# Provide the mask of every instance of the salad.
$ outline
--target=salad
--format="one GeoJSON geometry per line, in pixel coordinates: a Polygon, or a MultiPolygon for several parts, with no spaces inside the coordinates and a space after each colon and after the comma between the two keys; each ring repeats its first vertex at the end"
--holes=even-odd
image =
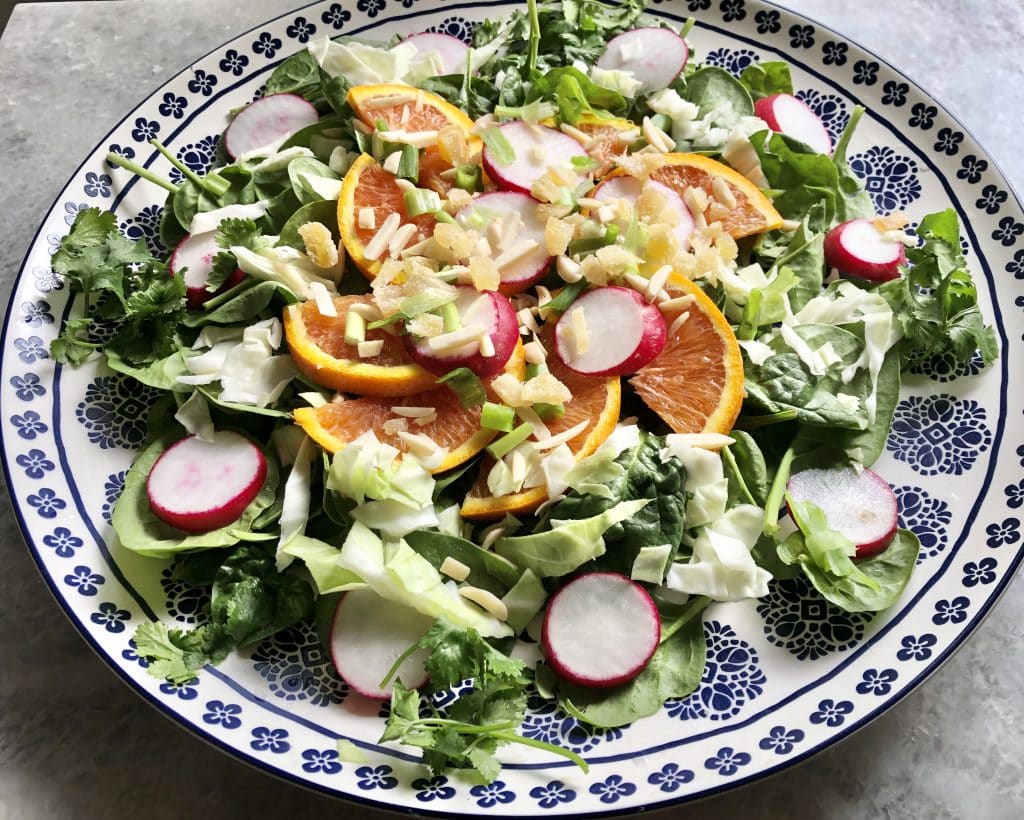
{"type": "Polygon", "coordinates": [[[148,622],[133,637],[150,673],[178,685],[231,654],[311,617],[340,675],[356,693],[390,703],[380,740],[418,747],[432,769],[469,768],[489,782],[500,772],[497,749],[514,742],[587,763],[572,751],[517,734],[529,696],[549,699],[578,720],[599,727],[625,726],[696,690],[706,663],[702,613],[711,604],[765,596],[771,579],[803,576],[832,604],[853,612],[880,612],[898,601],[915,565],[920,543],[898,523],[895,495],[871,467],[883,449],[906,368],[929,359],[993,362],[995,335],[983,321],[952,209],[926,216],[913,231],[903,214],[879,214],[845,159],[861,108],[836,141],[796,96],[784,62],[752,64],[738,77],[702,63],[682,31],[646,17],[640,0],[613,6],[590,0],[531,3],[508,18],[478,25],[471,45],[428,31],[386,43],[326,37],[279,64],[258,100],[233,113],[212,168],[201,176],[153,142],[183,177],[177,184],[114,153],[107,160],[168,191],[159,231],[168,259],[119,233],[114,214],[83,209],[53,257],[53,267],[82,298],[50,349],[55,360],[75,366],[99,356],[109,367],[163,393],[111,517],[120,544],[142,555],[174,560],[174,578],[210,591],[208,619],[190,632],[148,622]]]}

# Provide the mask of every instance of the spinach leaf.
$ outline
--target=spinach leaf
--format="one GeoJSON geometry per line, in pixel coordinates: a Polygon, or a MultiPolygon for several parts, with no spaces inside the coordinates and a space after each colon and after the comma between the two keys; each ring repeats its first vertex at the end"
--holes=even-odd
{"type": "MultiPolygon", "coordinates": [[[[620,686],[609,689],[584,688],[562,681],[556,683],[558,702],[566,712],[587,724],[602,727],[619,727],[660,711],[666,700],[686,697],[698,688],[705,667],[707,647],[701,615],[709,600],[701,596],[679,608],[664,604],[660,605],[663,634],[662,640],[648,664],[636,678],[620,686]]],[[[554,681],[550,675],[545,682],[550,686],[554,681]]],[[[538,684],[542,670],[548,667],[538,667],[538,684]]]]}
{"type": "MultiPolygon", "coordinates": [[[[792,232],[789,243],[784,252],[773,263],[772,268],[778,271],[787,270],[796,277],[796,283],[786,291],[789,301],[791,311],[798,312],[806,303],[820,294],[825,270],[824,245],[824,237],[822,232],[826,226],[826,207],[823,199],[809,208],[797,230],[792,232]]],[[[775,315],[763,317],[767,319],[774,319],[775,315]]]]}
{"type": "Polygon", "coordinates": [[[130,376],[142,384],[162,390],[187,393],[194,390],[194,386],[181,384],[177,380],[178,376],[185,375],[190,373],[186,365],[186,349],[182,348],[163,358],[142,366],[134,366],[125,361],[115,350],[109,349],[105,351],[108,366],[113,370],[130,376]]]}
{"type": "Polygon", "coordinates": [[[639,445],[619,455],[615,462],[623,471],[606,484],[611,495],[606,497],[573,491],[545,514],[541,527],[547,527],[552,520],[576,520],[598,515],[624,501],[651,499],[650,503],[628,518],[607,529],[603,535],[607,550],[599,562],[602,567],[629,575],[633,563],[641,548],[669,544],[673,547],[672,560],[682,539],[686,506],[685,471],[678,459],[672,458],[663,463],[659,455],[665,440],[646,432],[641,432],[639,445]]]}
{"type": "Polygon", "coordinates": [[[726,477],[729,482],[730,507],[737,503],[752,503],[761,507],[765,506],[770,482],[765,458],[752,435],[742,430],[734,430],[729,434],[735,443],[722,450],[726,477]]]}
{"type": "Polygon", "coordinates": [[[337,201],[321,199],[317,199],[304,205],[291,216],[281,229],[278,245],[286,245],[301,250],[305,250],[305,243],[297,230],[302,226],[310,222],[319,222],[329,229],[336,243],[340,238],[340,234],[337,222],[337,201]]]}
{"type": "Polygon", "coordinates": [[[684,88],[679,93],[683,98],[699,106],[699,117],[703,117],[713,111],[719,112],[714,122],[716,126],[730,131],[742,117],[753,116],[754,112],[753,102],[749,91],[727,71],[713,66],[705,66],[684,79],[684,88]]]}
{"type": "Polygon", "coordinates": [[[782,93],[793,94],[793,86],[788,63],[779,61],[770,61],[753,64],[744,69],[739,78],[740,83],[745,86],[754,100],[782,93]]]}
{"type": "Polygon", "coordinates": [[[314,57],[305,49],[292,55],[280,63],[267,80],[265,94],[270,95],[282,93],[289,93],[299,95],[314,103],[322,97],[321,88],[321,70],[314,57]]]}
{"type": "Polygon", "coordinates": [[[252,524],[263,511],[274,503],[279,483],[279,471],[276,458],[270,453],[267,457],[267,477],[259,493],[236,521],[222,528],[208,532],[188,535],[158,519],[151,510],[146,490],[146,482],[153,465],[166,449],[182,437],[184,431],[175,431],[165,432],[139,453],[128,473],[123,491],[114,508],[112,522],[120,543],[126,548],[143,555],[154,557],[166,557],[195,550],[231,546],[248,537],[270,538],[252,532],[252,524]]]}
{"type": "Polygon", "coordinates": [[[292,160],[288,165],[288,175],[293,192],[301,205],[306,205],[323,200],[330,193],[321,193],[318,187],[318,179],[336,182],[341,179],[331,168],[322,162],[312,157],[299,157],[292,160]]]}
{"type": "Polygon", "coordinates": [[[575,125],[583,114],[604,110],[617,115],[625,114],[627,107],[626,100],[621,94],[598,85],[576,68],[568,66],[552,69],[534,81],[530,89],[528,102],[539,100],[548,100],[555,103],[558,107],[561,120],[575,125]]]}
{"type": "Polygon", "coordinates": [[[408,534],[405,539],[411,548],[428,560],[438,570],[446,557],[450,557],[466,565],[470,570],[468,581],[471,585],[483,588],[501,598],[515,584],[521,574],[520,570],[513,564],[496,553],[485,550],[470,541],[440,532],[423,530],[408,534]]]}
{"type": "Polygon", "coordinates": [[[271,303],[275,296],[280,296],[286,303],[296,298],[287,290],[270,281],[257,282],[248,277],[224,303],[217,304],[215,300],[211,300],[216,306],[209,310],[195,311],[189,314],[182,323],[187,327],[196,328],[211,324],[226,325],[250,321],[260,315],[271,303]]]}

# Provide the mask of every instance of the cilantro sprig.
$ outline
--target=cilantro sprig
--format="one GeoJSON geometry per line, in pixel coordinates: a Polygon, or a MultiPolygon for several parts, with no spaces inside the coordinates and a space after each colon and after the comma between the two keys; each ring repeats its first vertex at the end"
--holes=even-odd
{"type": "Polygon", "coordinates": [[[178,324],[185,316],[185,285],[182,277],[172,277],[166,265],[152,256],[143,240],[131,240],[120,234],[114,214],[90,207],[79,212],[70,232],[52,258],[52,266],[68,283],[72,291],[85,294],[85,316],[67,322],[58,338],[51,343],[51,354],[56,361],[78,365],[100,346],[112,350],[134,365],[141,365],[169,355],[176,349],[175,337],[178,324]],[[118,328],[111,340],[103,344],[89,340],[86,335],[96,320],[115,322],[118,328]]]}
{"type": "Polygon", "coordinates": [[[386,685],[409,656],[420,649],[430,651],[425,666],[430,679],[429,692],[434,693],[454,687],[468,677],[473,679],[473,688],[453,702],[443,714],[429,699],[403,685],[400,680],[394,680],[390,714],[381,741],[395,741],[422,748],[424,761],[436,772],[450,767],[472,768],[487,782],[494,781],[502,766],[495,756],[496,749],[511,742],[542,749],[570,759],[586,773],[588,765],[580,756],[565,748],[519,735],[515,730],[523,721],[527,703],[527,689],[531,681],[525,664],[502,653],[486,642],[475,630],[456,626],[442,618],[437,620],[424,636],[397,659],[382,684],[386,685]]]}

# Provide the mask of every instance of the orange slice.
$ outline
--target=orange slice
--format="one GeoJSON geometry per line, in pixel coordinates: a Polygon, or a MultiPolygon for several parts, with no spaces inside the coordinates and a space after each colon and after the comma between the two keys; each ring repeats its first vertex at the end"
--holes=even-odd
{"type": "MultiPolygon", "coordinates": [[[[567,443],[578,460],[592,454],[609,436],[618,422],[621,402],[621,385],[618,377],[602,378],[589,378],[576,374],[564,367],[554,355],[547,359],[551,372],[569,388],[573,396],[566,405],[563,417],[545,423],[552,434],[557,434],[585,420],[592,422],[586,429],[567,443]]],[[[500,497],[490,496],[487,486],[486,477],[493,463],[489,459],[484,462],[477,480],[468,495],[461,509],[462,517],[473,520],[489,520],[501,518],[506,514],[517,515],[530,512],[548,499],[546,487],[539,487],[500,497]]],[[[551,350],[550,338],[546,338],[545,346],[551,350]]],[[[549,337],[550,331],[546,331],[541,337],[549,337]]]]}
{"type": "Polygon", "coordinates": [[[372,296],[336,296],[334,303],[338,317],[322,316],[313,300],[286,307],[283,314],[283,324],[291,355],[298,369],[316,383],[337,390],[371,396],[401,396],[435,388],[436,377],[411,360],[400,337],[393,336],[382,329],[366,331],[366,340],[383,339],[384,347],[377,356],[360,358],[355,346],[347,344],[344,339],[345,318],[349,308],[356,304],[372,304],[372,296]]]}
{"type": "Polygon", "coordinates": [[[622,118],[604,119],[590,115],[583,115],[577,123],[575,127],[589,136],[592,141],[585,147],[589,156],[600,164],[594,172],[595,177],[601,178],[614,168],[614,159],[626,151],[628,146],[619,143],[619,137],[624,132],[637,129],[636,125],[630,121],[622,118]]]}
{"type": "Polygon", "coordinates": [[[665,164],[651,172],[651,178],[668,186],[682,196],[687,188],[700,187],[707,193],[710,203],[715,201],[713,187],[716,179],[723,179],[736,201],[726,217],[719,219],[707,218],[708,222],[720,221],[725,231],[737,239],[782,227],[783,219],[767,197],[749,180],[727,165],[702,155],[687,153],[668,153],[663,156],[665,164]]]}
{"type": "MultiPolygon", "coordinates": [[[[665,348],[657,358],[634,375],[630,381],[640,398],[677,433],[730,432],[743,402],[743,365],[737,340],[726,318],[698,286],[687,280],[679,279],[674,286],[692,295],[694,302],[681,309],[689,312],[689,317],[668,340],[665,348]]],[[[677,316],[670,315],[665,318],[671,324],[677,316]]]]}
{"type": "Polygon", "coordinates": [[[410,222],[417,226],[417,231],[409,241],[407,247],[431,237],[437,221],[430,213],[410,218],[404,203],[403,192],[396,182],[394,176],[386,171],[369,155],[363,154],[351,166],[344,179],[338,202],[338,222],[344,246],[349,257],[366,277],[372,280],[379,270],[386,252],[376,259],[370,260],[365,257],[366,245],[371,241],[390,214],[398,213],[403,225],[410,222]],[[362,228],[359,223],[359,213],[368,208],[374,212],[373,228],[362,228]]]}
{"type": "MultiPolygon", "coordinates": [[[[336,452],[363,433],[373,431],[379,440],[405,452],[409,448],[397,434],[384,431],[384,422],[400,417],[391,411],[393,407],[433,407],[436,411],[436,419],[422,426],[409,418],[407,432],[425,435],[449,451],[443,462],[431,472],[439,473],[452,469],[473,457],[499,434],[480,427],[480,407],[464,408],[453,391],[445,387],[436,387],[431,375],[431,389],[413,394],[387,398],[367,396],[333,402],[318,408],[300,408],[294,411],[294,421],[327,452],[336,452]]],[[[525,356],[520,342],[504,370],[522,379],[525,367],[525,356]]]]}
{"type": "Polygon", "coordinates": [[[347,95],[347,102],[359,118],[372,129],[382,120],[389,130],[403,130],[407,132],[439,131],[450,125],[461,125],[468,134],[474,123],[465,113],[436,94],[404,85],[390,84],[352,86],[347,95]]]}

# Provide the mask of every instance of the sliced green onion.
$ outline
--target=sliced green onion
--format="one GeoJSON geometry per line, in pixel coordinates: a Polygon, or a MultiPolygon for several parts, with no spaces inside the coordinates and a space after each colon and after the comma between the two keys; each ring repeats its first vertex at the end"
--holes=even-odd
{"type": "Polygon", "coordinates": [[[598,167],[598,163],[590,157],[578,156],[571,157],[571,163],[576,170],[587,171],[593,170],[598,167]]]}
{"type": "Polygon", "coordinates": [[[513,408],[491,402],[484,402],[481,413],[481,426],[488,429],[504,432],[512,432],[515,422],[515,412],[513,408]]]}
{"type": "Polygon", "coordinates": [[[584,254],[592,253],[608,244],[603,236],[598,237],[586,237],[572,240],[569,244],[567,250],[567,254],[571,257],[584,254]]]}
{"type": "Polygon", "coordinates": [[[510,432],[491,443],[486,449],[495,459],[500,459],[524,442],[533,434],[533,427],[529,422],[524,422],[510,432]]]}
{"type": "Polygon", "coordinates": [[[641,222],[634,216],[631,220],[626,231],[623,244],[625,249],[636,256],[642,256],[647,244],[647,225],[641,222]]]}
{"type": "Polygon", "coordinates": [[[564,404],[560,404],[537,403],[531,407],[541,420],[545,422],[553,421],[565,415],[565,408],[564,404]]]}
{"type": "Polygon", "coordinates": [[[419,153],[418,149],[411,145],[403,145],[401,148],[401,157],[398,168],[397,177],[417,181],[419,174],[419,153]]]}
{"type": "Polygon", "coordinates": [[[441,313],[443,320],[445,333],[453,332],[458,330],[463,326],[456,306],[453,302],[449,302],[441,306],[441,313]]]}
{"type": "Polygon", "coordinates": [[[525,366],[525,371],[524,380],[528,381],[543,373],[550,372],[548,366],[543,362],[539,363],[527,363],[525,366]]]}
{"type": "Polygon", "coordinates": [[[763,295],[762,289],[753,289],[748,296],[748,300],[744,307],[740,323],[736,332],[737,340],[751,340],[755,338],[759,325],[759,318],[763,295]]]}
{"type": "Polygon", "coordinates": [[[441,199],[435,191],[421,188],[414,188],[403,193],[403,198],[407,213],[409,217],[415,217],[427,213],[438,211],[441,207],[441,199]]]}
{"type": "Polygon", "coordinates": [[[453,391],[459,399],[463,407],[468,408],[481,405],[486,401],[486,394],[480,380],[472,371],[465,367],[460,367],[450,371],[436,380],[436,384],[443,384],[453,391]]]}
{"type": "Polygon", "coordinates": [[[452,216],[443,210],[436,210],[433,215],[436,221],[440,223],[458,224],[452,216]]]}
{"type": "Polygon", "coordinates": [[[347,345],[356,345],[365,341],[367,327],[364,317],[354,311],[350,310],[345,313],[345,322],[344,339],[347,345]]]}
{"type": "Polygon", "coordinates": [[[652,125],[667,133],[671,133],[672,123],[671,118],[664,114],[656,114],[649,119],[652,125]]]}
{"type": "Polygon", "coordinates": [[[493,127],[483,130],[480,135],[497,163],[501,165],[508,165],[515,161],[516,157],[515,150],[507,138],[498,127],[493,127]]]}
{"type": "Polygon", "coordinates": [[[620,233],[618,225],[613,223],[606,226],[605,237],[604,236],[606,245],[611,245],[616,243],[620,233]]]}
{"type": "Polygon", "coordinates": [[[472,193],[483,190],[482,175],[482,170],[480,166],[470,163],[458,165],[456,172],[455,182],[457,187],[472,193]]]}
{"type": "Polygon", "coordinates": [[[549,302],[544,305],[544,310],[549,313],[564,313],[576,299],[580,295],[585,291],[589,284],[586,278],[584,277],[576,282],[565,285],[549,302]]]}

